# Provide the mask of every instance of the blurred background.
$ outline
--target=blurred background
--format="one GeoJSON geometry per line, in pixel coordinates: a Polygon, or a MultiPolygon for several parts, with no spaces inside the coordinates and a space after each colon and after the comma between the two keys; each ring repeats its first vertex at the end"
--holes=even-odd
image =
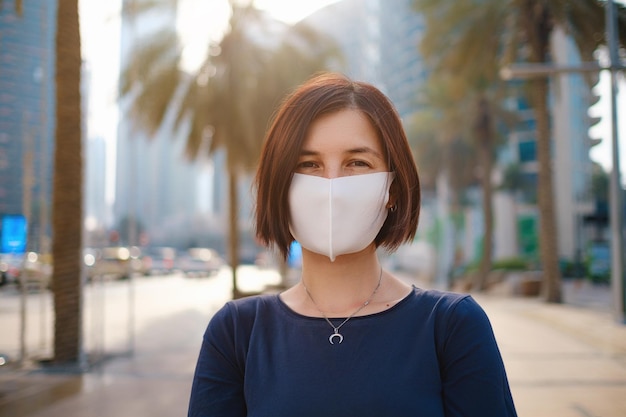
{"type": "MultiPolygon", "coordinates": [[[[610,255],[618,239],[623,241],[624,183],[611,183],[620,176],[611,141],[626,136],[626,106],[623,71],[626,19],[623,2],[615,1],[615,54],[611,48],[605,1],[538,2],[535,9],[505,0],[474,2],[411,0],[230,1],[226,0],[126,0],[106,1],[4,0],[0,12],[0,301],[10,314],[0,315],[2,334],[0,353],[10,362],[44,361],[85,364],[118,351],[133,352],[141,289],[158,279],[218,280],[223,299],[285,287],[298,277],[297,245],[286,263],[256,242],[252,223],[253,199],[252,180],[266,125],[284,94],[319,70],[333,70],[376,85],[392,99],[403,121],[422,180],[423,207],[416,241],[392,254],[380,253],[387,268],[437,288],[479,292],[493,290],[558,304],[568,300],[567,288],[588,287],[603,294],[592,307],[623,313],[623,265],[610,255]],[[72,19],[81,25],[73,36],[79,42],[80,78],[64,78],[58,62],[71,63],[55,37],[72,19]],[[74,87],[81,93],[64,106],[57,93],[74,87]],[[61,111],[69,115],[71,136],[59,129],[61,111]],[[622,282],[611,285],[612,265],[622,268],[622,282]],[[613,131],[611,101],[616,101],[619,131],[613,131]],[[64,162],[58,151],[69,152],[78,162],[64,162]],[[60,190],[77,189],[60,205],[60,190]],[[58,6],[76,3],[77,16],[58,6]],[[79,179],[78,187],[64,185],[63,178],[79,179]],[[65,316],[80,316],[76,322],[58,321],[65,316]],[[65,141],[74,134],[79,142],[65,141]]],[[[621,159],[626,158],[626,146],[621,139],[621,159]]]]}

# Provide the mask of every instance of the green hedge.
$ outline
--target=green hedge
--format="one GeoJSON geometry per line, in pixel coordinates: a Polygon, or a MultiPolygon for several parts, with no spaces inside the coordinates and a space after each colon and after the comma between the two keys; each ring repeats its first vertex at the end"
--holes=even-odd
{"type": "Polygon", "coordinates": [[[492,267],[493,271],[494,270],[521,271],[529,269],[530,263],[526,259],[519,257],[513,257],[509,258],[504,258],[494,261],[492,267]]]}

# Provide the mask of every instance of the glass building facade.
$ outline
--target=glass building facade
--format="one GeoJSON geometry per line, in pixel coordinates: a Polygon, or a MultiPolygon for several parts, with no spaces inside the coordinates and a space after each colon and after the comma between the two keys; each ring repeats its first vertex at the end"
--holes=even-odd
{"type": "MultiPolygon", "coordinates": [[[[56,28],[56,0],[32,0],[23,2],[23,11],[21,15],[17,15],[12,1],[4,2],[0,15],[0,214],[22,214],[28,216],[30,237],[38,236],[40,228],[45,226],[50,210],[52,190],[52,173],[54,138],[55,102],[54,77],[54,43],[56,28]]],[[[39,241],[32,238],[30,248],[36,250],[39,241]]]]}

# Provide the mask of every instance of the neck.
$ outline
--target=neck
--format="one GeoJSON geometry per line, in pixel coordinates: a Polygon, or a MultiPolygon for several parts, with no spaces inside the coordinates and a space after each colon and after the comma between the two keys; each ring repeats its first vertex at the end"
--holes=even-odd
{"type": "Polygon", "coordinates": [[[312,254],[303,254],[302,280],[303,286],[301,295],[307,298],[306,289],[314,301],[315,307],[331,317],[347,317],[371,298],[381,279],[382,270],[374,250],[370,253],[363,253],[340,256],[333,262],[320,255],[312,254]]]}

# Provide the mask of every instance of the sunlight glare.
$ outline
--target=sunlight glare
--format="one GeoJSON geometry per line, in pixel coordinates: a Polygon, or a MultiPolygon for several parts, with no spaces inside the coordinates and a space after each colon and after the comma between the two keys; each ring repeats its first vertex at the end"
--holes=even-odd
{"type": "Polygon", "coordinates": [[[295,23],[319,9],[336,2],[339,0],[311,0],[305,1],[283,0],[255,0],[254,3],[257,8],[265,10],[275,18],[291,24],[295,23]]]}
{"type": "MultiPolygon", "coordinates": [[[[184,47],[183,58],[183,67],[190,71],[198,67],[205,56],[208,42],[218,40],[227,28],[229,16],[228,0],[217,1],[195,0],[184,0],[179,2],[178,15],[178,25],[182,43],[184,47]]],[[[309,0],[305,1],[283,0],[254,0],[255,7],[265,11],[274,18],[290,24],[295,23],[319,9],[339,0],[309,0]]]]}

